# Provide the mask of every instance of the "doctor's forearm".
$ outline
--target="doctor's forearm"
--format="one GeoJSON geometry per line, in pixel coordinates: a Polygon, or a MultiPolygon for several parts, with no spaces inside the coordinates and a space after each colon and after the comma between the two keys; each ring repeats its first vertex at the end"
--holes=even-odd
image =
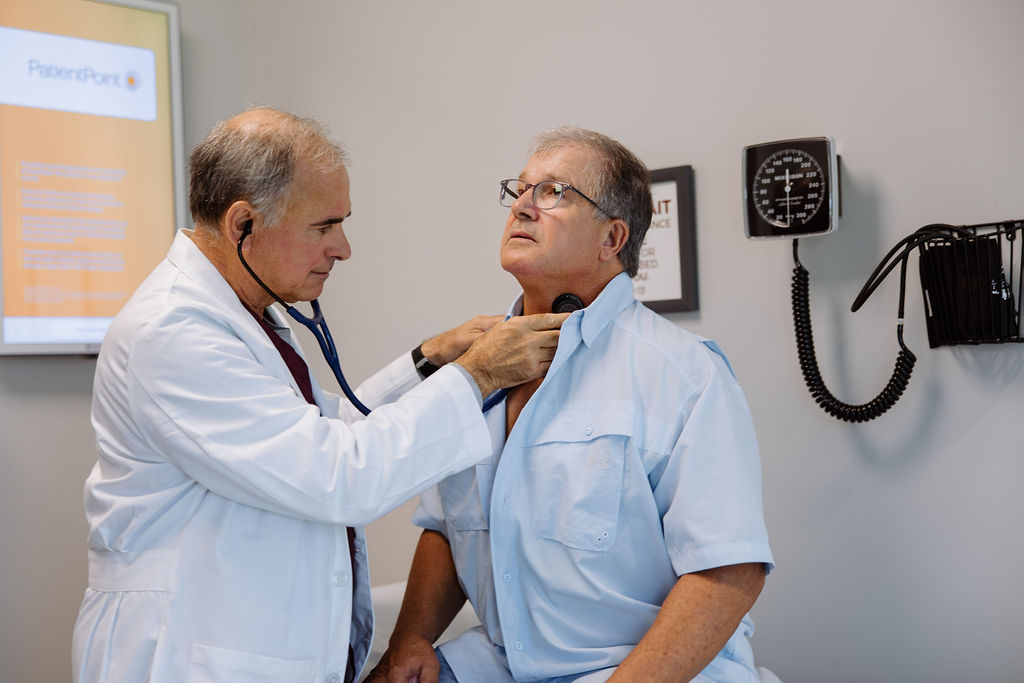
{"type": "Polygon", "coordinates": [[[751,563],[721,567],[680,577],[663,604],[654,623],[633,651],[618,668],[607,683],[623,683],[627,681],[662,682],[690,682],[711,662],[735,631],[743,617],[753,605],[763,586],[765,576],[763,564],[751,563]]]}

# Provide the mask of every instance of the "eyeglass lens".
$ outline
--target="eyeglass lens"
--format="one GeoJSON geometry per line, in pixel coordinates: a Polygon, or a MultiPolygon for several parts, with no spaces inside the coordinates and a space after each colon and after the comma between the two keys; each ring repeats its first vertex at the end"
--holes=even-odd
{"type": "Polygon", "coordinates": [[[555,208],[566,190],[566,186],[562,182],[552,181],[545,181],[531,186],[516,180],[509,180],[502,184],[500,196],[500,202],[503,206],[511,207],[518,198],[526,191],[533,189],[533,204],[539,209],[545,210],[555,208]]]}

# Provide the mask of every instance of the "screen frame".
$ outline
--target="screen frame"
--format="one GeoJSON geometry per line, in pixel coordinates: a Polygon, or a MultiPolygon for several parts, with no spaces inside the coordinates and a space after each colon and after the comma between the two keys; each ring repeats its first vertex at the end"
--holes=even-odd
{"type": "MultiPolygon", "coordinates": [[[[186,227],[188,219],[184,130],[180,8],[168,0],[74,0],[83,3],[117,6],[164,14],[167,19],[167,28],[169,100],[173,189],[173,219],[174,229],[168,237],[168,246],[178,228],[186,227]]],[[[97,356],[102,342],[36,343],[5,343],[0,334],[0,356],[43,356],[68,355],[97,356]]],[[[0,271],[0,324],[4,315],[4,283],[2,271],[0,271]]]]}

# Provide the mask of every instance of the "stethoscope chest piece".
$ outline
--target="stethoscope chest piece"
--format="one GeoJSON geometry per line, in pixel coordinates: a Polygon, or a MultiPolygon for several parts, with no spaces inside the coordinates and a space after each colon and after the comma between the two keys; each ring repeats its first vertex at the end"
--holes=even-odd
{"type": "Polygon", "coordinates": [[[554,299],[552,306],[552,313],[569,313],[584,308],[583,302],[580,297],[571,293],[563,293],[554,299]]]}

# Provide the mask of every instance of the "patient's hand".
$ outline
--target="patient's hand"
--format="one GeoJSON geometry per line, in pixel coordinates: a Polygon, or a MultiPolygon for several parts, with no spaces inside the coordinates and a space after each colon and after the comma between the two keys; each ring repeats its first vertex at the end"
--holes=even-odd
{"type": "Polygon", "coordinates": [[[372,671],[364,683],[437,683],[440,667],[433,645],[426,639],[411,636],[399,639],[392,637],[387,650],[376,667],[372,671]]]}

